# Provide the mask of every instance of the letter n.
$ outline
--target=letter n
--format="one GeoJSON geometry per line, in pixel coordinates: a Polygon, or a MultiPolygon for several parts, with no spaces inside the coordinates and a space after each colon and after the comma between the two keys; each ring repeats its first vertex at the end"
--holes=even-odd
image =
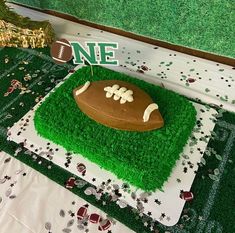
{"type": "Polygon", "coordinates": [[[96,61],[96,57],[95,50],[96,43],[86,43],[86,45],[89,51],[89,53],[81,46],[79,42],[74,41],[69,43],[72,45],[74,58],[73,60],[74,64],[84,64],[84,60],[82,60],[80,55],[82,55],[87,62],[93,65],[95,65],[99,63],[96,61]]]}

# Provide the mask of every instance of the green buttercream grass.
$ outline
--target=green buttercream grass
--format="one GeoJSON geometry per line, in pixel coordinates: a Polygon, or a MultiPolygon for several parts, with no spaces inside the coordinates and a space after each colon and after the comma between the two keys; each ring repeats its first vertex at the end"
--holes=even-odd
{"type": "Polygon", "coordinates": [[[75,73],[51,94],[41,105],[36,111],[34,121],[36,129],[40,135],[62,146],[71,152],[80,154],[107,170],[112,171],[116,176],[133,185],[146,191],[151,191],[162,188],[163,184],[167,180],[187,141],[191,133],[196,121],[196,111],[193,105],[185,98],[173,92],[143,81],[96,65],[93,69],[94,75],[91,76],[90,67],[84,67],[80,69],[75,73]],[[158,105],[165,122],[165,126],[160,129],[147,132],[133,132],[117,130],[104,126],[94,121],[81,112],[74,99],[72,93],[73,89],[87,81],[105,80],[116,79],[126,81],[135,84],[148,93],[158,105]]]}

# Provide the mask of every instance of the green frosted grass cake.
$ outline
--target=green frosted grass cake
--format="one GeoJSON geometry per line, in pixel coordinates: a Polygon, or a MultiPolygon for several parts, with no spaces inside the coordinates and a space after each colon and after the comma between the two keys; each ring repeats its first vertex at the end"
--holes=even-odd
{"type": "Polygon", "coordinates": [[[41,105],[36,111],[34,121],[38,134],[62,146],[71,152],[80,154],[103,168],[112,172],[118,177],[131,184],[146,191],[151,191],[161,188],[170,175],[172,170],[180,156],[196,122],[196,111],[192,104],[184,97],[173,92],[146,82],[96,65],[93,69],[94,76],[91,75],[90,67],[84,67],[80,69],[75,73],[51,94],[41,105]],[[91,119],[80,110],[75,101],[73,95],[73,90],[79,86],[83,85],[89,80],[89,82],[101,80],[118,80],[128,82],[137,86],[147,93],[158,106],[164,121],[164,127],[154,130],[142,132],[117,130],[98,123],[91,119]]]}

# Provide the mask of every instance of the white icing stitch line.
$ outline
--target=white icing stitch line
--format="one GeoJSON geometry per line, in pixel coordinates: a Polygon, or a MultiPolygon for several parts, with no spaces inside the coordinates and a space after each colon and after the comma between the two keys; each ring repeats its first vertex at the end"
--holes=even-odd
{"type": "Polygon", "coordinates": [[[76,93],[76,97],[77,96],[86,91],[90,85],[90,81],[87,81],[84,85],[83,87],[76,91],[75,95],[76,93]]]}
{"type": "Polygon", "coordinates": [[[55,60],[63,63],[66,61],[53,57],[51,57],[55,60]]]}
{"type": "Polygon", "coordinates": [[[153,103],[149,105],[145,110],[143,117],[143,121],[146,122],[148,121],[150,116],[153,111],[158,109],[158,105],[155,103],[153,103]]]}
{"type": "Polygon", "coordinates": [[[68,44],[64,42],[61,41],[57,41],[55,42],[65,46],[70,47],[71,47],[70,44],[68,44]]]}
{"type": "Polygon", "coordinates": [[[58,56],[61,60],[65,47],[63,46],[61,46],[59,52],[58,56]]]}
{"type": "Polygon", "coordinates": [[[115,84],[111,87],[109,86],[104,88],[104,91],[106,91],[106,98],[111,98],[113,95],[113,99],[116,101],[120,99],[120,104],[123,104],[127,102],[133,102],[134,100],[133,96],[133,92],[132,90],[128,90],[126,89],[128,88],[124,87],[119,88],[119,85],[115,84]]]}

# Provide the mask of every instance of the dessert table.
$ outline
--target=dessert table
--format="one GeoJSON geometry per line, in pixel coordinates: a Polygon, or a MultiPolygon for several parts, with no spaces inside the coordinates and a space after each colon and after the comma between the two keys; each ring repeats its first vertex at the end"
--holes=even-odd
{"type": "Polygon", "coordinates": [[[168,185],[170,194],[173,189],[193,192],[193,200],[187,202],[175,194],[176,200],[166,193],[159,191],[156,196],[124,186],[112,176],[110,181],[104,182],[104,177],[109,178],[110,174],[104,173],[101,180],[98,175],[104,171],[96,171],[96,167],[84,160],[91,175],[86,179],[79,174],[76,169],[77,160],[69,153],[58,154],[49,152],[52,145],[45,145],[37,140],[32,127],[24,127],[21,121],[25,116],[32,115],[32,108],[40,102],[53,88],[80,68],[69,63],[62,66],[55,64],[49,54],[48,49],[42,49],[0,48],[0,81],[0,228],[1,233],[22,232],[44,233],[103,232],[113,233],[146,232],[173,232],[185,233],[194,232],[198,233],[207,232],[235,232],[233,221],[235,214],[233,210],[235,205],[235,178],[234,174],[235,168],[234,140],[235,136],[235,115],[230,112],[235,112],[235,72],[234,67],[210,61],[126,38],[29,9],[12,4],[11,5],[18,13],[36,20],[48,19],[52,23],[58,37],[70,40],[78,40],[82,43],[89,41],[116,42],[120,45],[116,53],[120,66],[111,68],[126,73],[184,95],[197,105],[198,121],[193,136],[188,143],[188,151],[182,154],[181,159],[178,163],[182,176],[176,175],[171,177],[175,185],[168,185]],[[94,186],[101,188],[103,184],[116,199],[116,194],[121,193],[131,198],[117,199],[117,203],[111,202],[107,197],[101,198],[98,193],[94,192],[94,186]],[[6,94],[12,80],[19,80],[22,86],[13,92],[6,94]],[[30,139],[34,146],[23,144],[26,137],[30,139]],[[44,154],[37,153],[37,148],[45,146],[44,154]],[[148,211],[138,212],[142,204],[146,209],[150,206],[148,211]],[[174,206],[181,207],[180,211],[174,210],[174,206]],[[86,214],[87,218],[82,219],[81,215],[86,214]],[[71,162],[76,167],[70,167],[71,162]],[[131,197],[132,193],[138,197],[131,197]],[[232,210],[227,211],[230,205],[232,210]],[[189,185],[183,186],[185,182],[189,185]],[[199,156],[194,160],[195,155],[199,156]]]}

